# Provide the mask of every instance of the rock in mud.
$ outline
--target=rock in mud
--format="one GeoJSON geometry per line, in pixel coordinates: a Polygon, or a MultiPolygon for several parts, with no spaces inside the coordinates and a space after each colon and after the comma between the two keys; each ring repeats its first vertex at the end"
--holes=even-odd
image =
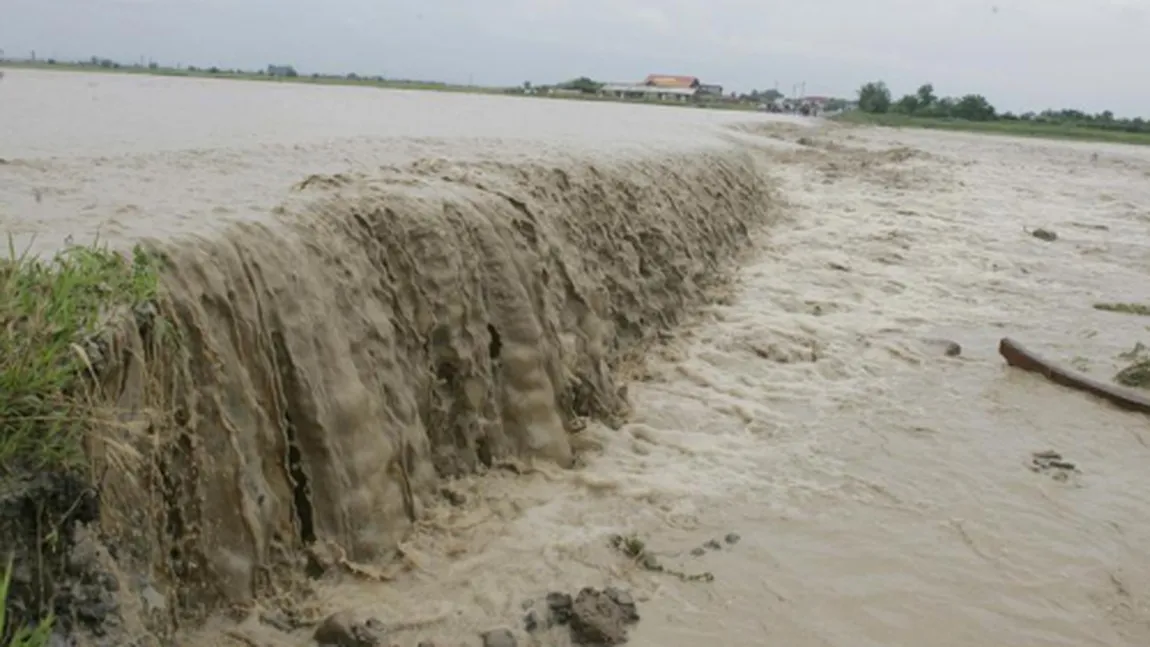
{"type": "Polygon", "coordinates": [[[546,601],[551,621],[555,624],[561,625],[566,624],[570,621],[572,613],[573,599],[570,595],[560,592],[550,592],[546,597],[546,601]]]}
{"type": "Polygon", "coordinates": [[[1042,228],[1038,228],[1030,232],[1032,236],[1046,242],[1052,242],[1057,240],[1058,236],[1054,231],[1042,228]]]}
{"type": "Polygon", "coordinates": [[[726,535],[724,539],[727,544],[733,545],[740,541],[741,538],[739,534],[732,532],[726,535]]]}
{"type": "Polygon", "coordinates": [[[484,632],[480,635],[484,647],[517,647],[517,640],[511,630],[507,628],[502,627],[489,630],[484,632]]]}
{"type": "Polygon", "coordinates": [[[627,642],[627,625],[637,621],[639,617],[633,601],[629,595],[614,589],[601,591],[588,587],[580,591],[573,604],[570,625],[573,643],[581,645],[617,645],[627,642]]]}
{"type": "Polygon", "coordinates": [[[929,338],[923,340],[923,343],[932,348],[936,348],[942,351],[943,354],[948,357],[957,357],[961,355],[962,351],[961,345],[951,340],[939,338],[929,338]]]}
{"type": "Polygon", "coordinates": [[[108,551],[88,526],[99,519],[100,502],[96,491],[76,475],[49,473],[22,475],[16,473],[5,478],[0,485],[0,547],[13,558],[12,577],[5,604],[10,625],[33,623],[49,610],[57,616],[52,640],[59,644],[72,644],[81,633],[89,645],[122,645],[123,619],[118,595],[122,583],[107,570],[113,561],[108,551]],[[41,541],[46,528],[51,530],[56,541],[41,541]]]}
{"type": "Polygon", "coordinates": [[[323,621],[316,630],[313,637],[316,642],[323,647],[378,647],[383,644],[384,639],[382,623],[375,619],[359,620],[350,611],[341,611],[333,614],[323,621]]]}
{"type": "Polygon", "coordinates": [[[639,621],[640,617],[637,610],[637,606],[633,598],[629,592],[613,587],[607,587],[603,592],[624,612],[625,621],[629,623],[634,623],[639,621]]]}

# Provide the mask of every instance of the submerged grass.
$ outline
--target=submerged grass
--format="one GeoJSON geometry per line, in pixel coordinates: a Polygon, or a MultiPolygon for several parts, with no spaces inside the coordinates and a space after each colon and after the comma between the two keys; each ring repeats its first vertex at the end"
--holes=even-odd
{"type": "Polygon", "coordinates": [[[1130,351],[1119,354],[1118,358],[1130,363],[1115,375],[1113,379],[1118,384],[1129,387],[1150,389],[1150,348],[1138,341],[1130,351]]]}
{"type": "Polygon", "coordinates": [[[48,260],[17,253],[10,238],[7,259],[0,259],[0,474],[21,470],[72,470],[84,465],[84,434],[88,427],[93,405],[87,385],[92,369],[87,349],[117,314],[156,299],[158,287],[157,261],[140,246],[127,255],[97,245],[69,247],[48,260]]]}
{"type": "Polygon", "coordinates": [[[1115,375],[1114,381],[1124,386],[1138,388],[1150,389],[1150,360],[1144,359],[1131,364],[1124,368],[1115,375]]]}
{"type": "Polygon", "coordinates": [[[1150,306],[1136,303],[1096,303],[1093,307],[1097,310],[1111,312],[1137,315],[1146,316],[1150,316],[1150,306]]]}

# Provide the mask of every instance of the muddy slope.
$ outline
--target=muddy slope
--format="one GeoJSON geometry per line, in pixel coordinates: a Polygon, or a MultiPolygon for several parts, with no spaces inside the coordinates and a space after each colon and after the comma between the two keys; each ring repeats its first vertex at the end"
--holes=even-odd
{"type": "MultiPolygon", "coordinates": [[[[167,619],[152,618],[151,626],[284,591],[305,570],[307,547],[316,542],[360,562],[390,557],[439,479],[511,460],[574,463],[569,438],[585,416],[614,422],[627,413],[619,378],[638,363],[645,347],[723,283],[725,273],[753,230],[771,218],[771,190],[755,156],[743,150],[725,149],[643,161],[522,165],[425,163],[387,169],[370,177],[311,177],[300,183],[280,214],[288,226],[239,225],[223,240],[184,239],[162,245],[169,259],[169,309],[186,338],[185,356],[166,360],[173,425],[150,425],[150,433],[127,440],[152,457],[143,472],[105,478],[105,532],[137,548],[120,552],[153,565],[154,587],[167,593],[167,619]]],[[[147,380],[123,378],[123,401],[139,401],[147,380]]]]}

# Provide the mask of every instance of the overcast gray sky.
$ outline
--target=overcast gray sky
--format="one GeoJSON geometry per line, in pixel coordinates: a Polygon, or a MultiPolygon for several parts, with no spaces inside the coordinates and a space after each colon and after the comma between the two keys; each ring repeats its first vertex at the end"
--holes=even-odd
{"type": "Polygon", "coordinates": [[[939,94],[983,93],[1001,109],[1019,110],[1066,106],[1150,117],[1150,0],[303,0],[0,0],[0,45],[10,57],[35,50],[40,58],[104,56],[132,61],[144,56],[166,63],[255,68],[274,62],[294,64],[301,72],[349,72],[486,84],[557,81],[582,75],[610,81],[638,79],[651,72],[695,75],[733,90],[778,86],[784,91],[805,80],[808,94],[852,95],[863,81],[885,79],[896,94],[910,92],[922,82],[933,82],[939,94]]]}

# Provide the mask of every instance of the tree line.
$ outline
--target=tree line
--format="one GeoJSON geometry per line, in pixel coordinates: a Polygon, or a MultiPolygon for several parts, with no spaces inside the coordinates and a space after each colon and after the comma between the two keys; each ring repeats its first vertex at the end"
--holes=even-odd
{"type": "Polygon", "coordinates": [[[872,114],[892,114],[918,118],[948,119],[978,122],[1001,121],[1025,122],[1039,124],[1074,126],[1104,130],[1138,133],[1150,133],[1150,122],[1140,117],[1129,119],[1116,117],[1108,110],[1095,114],[1076,109],[1048,110],[1018,114],[1010,112],[1000,112],[981,94],[968,94],[958,97],[939,97],[931,83],[922,84],[917,91],[895,100],[886,84],[881,81],[865,83],[858,91],[858,110],[872,114]]]}

